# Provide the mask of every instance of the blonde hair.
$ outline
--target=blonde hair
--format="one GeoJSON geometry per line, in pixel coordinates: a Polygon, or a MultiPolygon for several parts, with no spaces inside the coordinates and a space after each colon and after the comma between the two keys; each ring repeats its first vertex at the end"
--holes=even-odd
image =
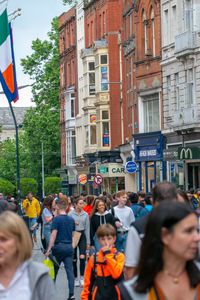
{"type": "Polygon", "coordinates": [[[29,259],[32,255],[32,251],[33,245],[29,231],[25,223],[22,218],[15,213],[14,213],[10,211],[6,211],[1,214],[0,215],[0,233],[2,233],[8,236],[13,237],[16,241],[18,251],[17,256],[18,262],[19,264],[29,259]]]}

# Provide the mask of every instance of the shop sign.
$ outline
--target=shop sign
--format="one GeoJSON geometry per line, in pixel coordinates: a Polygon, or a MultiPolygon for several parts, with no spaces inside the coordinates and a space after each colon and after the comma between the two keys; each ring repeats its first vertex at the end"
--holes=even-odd
{"type": "Polygon", "coordinates": [[[142,147],[138,149],[137,149],[136,153],[136,157],[137,161],[151,161],[160,160],[162,159],[162,155],[158,148],[156,147],[142,147]]]}
{"type": "Polygon", "coordinates": [[[167,149],[163,150],[163,160],[166,161],[174,161],[178,160],[178,148],[170,148],[172,149],[167,149]]]}
{"type": "Polygon", "coordinates": [[[125,167],[127,172],[131,174],[135,173],[136,172],[138,167],[136,163],[134,161],[131,161],[127,162],[125,167]]]}
{"type": "Polygon", "coordinates": [[[109,177],[124,177],[125,175],[125,167],[123,165],[119,164],[110,164],[109,167],[109,177]]]}
{"type": "Polygon", "coordinates": [[[96,115],[90,115],[90,123],[92,124],[96,124],[96,115]]]}
{"type": "Polygon", "coordinates": [[[68,180],[63,180],[61,183],[61,188],[68,188],[68,184],[69,184],[68,180]]]}
{"type": "Polygon", "coordinates": [[[108,172],[108,167],[104,166],[100,166],[102,167],[99,167],[99,173],[103,174],[108,172]]]}
{"type": "Polygon", "coordinates": [[[181,160],[187,160],[200,159],[200,148],[196,147],[179,147],[178,150],[178,159],[181,160]]]}
{"type": "Polygon", "coordinates": [[[84,185],[87,183],[87,175],[85,174],[81,174],[80,176],[79,174],[78,180],[79,184],[84,185]]]}

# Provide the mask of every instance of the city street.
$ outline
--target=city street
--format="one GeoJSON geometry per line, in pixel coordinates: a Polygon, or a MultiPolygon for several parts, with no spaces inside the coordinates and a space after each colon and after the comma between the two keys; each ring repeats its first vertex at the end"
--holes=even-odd
{"type": "MultiPolygon", "coordinates": [[[[63,265],[61,264],[56,283],[56,288],[58,297],[54,300],[66,300],[68,297],[68,284],[66,276],[66,273],[63,265]]],[[[41,250],[40,236],[39,229],[37,232],[37,237],[38,241],[37,244],[34,245],[33,254],[33,260],[40,262],[42,262],[45,258],[41,250]]],[[[80,300],[81,288],[77,287],[75,289],[75,294],[76,300],[80,300]]]]}

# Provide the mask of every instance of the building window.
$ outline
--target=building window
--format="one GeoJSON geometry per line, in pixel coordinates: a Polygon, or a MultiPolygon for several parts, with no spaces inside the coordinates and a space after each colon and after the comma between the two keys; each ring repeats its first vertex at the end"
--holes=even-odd
{"type": "Polygon", "coordinates": [[[85,143],[87,147],[89,143],[89,133],[88,126],[85,126],[85,143]]]}
{"type": "Polygon", "coordinates": [[[164,44],[165,46],[169,44],[169,21],[168,10],[167,8],[164,12],[164,29],[165,27],[164,34],[164,44]]]}
{"type": "Polygon", "coordinates": [[[90,128],[90,144],[93,145],[97,143],[96,136],[96,125],[91,125],[90,128]]]}
{"type": "Polygon", "coordinates": [[[167,95],[168,99],[169,113],[170,115],[172,105],[172,101],[171,88],[171,77],[169,76],[167,76],[167,95]]]}
{"type": "Polygon", "coordinates": [[[151,34],[152,42],[153,46],[152,44],[153,48],[153,54],[154,58],[156,54],[155,53],[155,28],[154,15],[154,11],[152,7],[151,12],[151,29],[152,33],[151,34]]]}
{"type": "Polygon", "coordinates": [[[70,130],[66,132],[66,154],[67,158],[66,156],[67,165],[71,165],[75,164],[76,150],[76,143],[75,130],[70,130]]]}
{"type": "Polygon", "coordinates": [[[109,119],[109,112],[107,111],[102,111],[102,120],[106,120],[109,119]]]}
{"type": "Polygon", "coordinates": [[[75,99],[74,94],[71,94],[71,118],[75,118],[75,99]]]}
{"type": "Polygon", "coordinates": [[[144,122],[144,132],[151,132],[160,130],[160,124],[159,101],[159,96],[158,94],[154,94],[143,98],[143,104],[144,122]]]}
{"type": "Polygon", "coordinates": [[[175,76],[175,97],[176,109],[179,110],[180,108],[180,93],[179,78],[179,73],[176,73],[175,76]]]}
{"type": "Polygon", "coordinates": [[[109,122],[102,122],[102,133],[103,147],[109,147],[109,122]]]}
{"type": "Polygon", "coordinates": [[[103,64],[107,64],[107,55],[101,55],[101,62],[102,66],[103,64]]]}
{"type": "Polygon", "coordinates": [[[172,18],[173,26],[173,41],[174,41],[176,34],[177,29],[176,28],[176,6],[174,6],[172,7],[173,19],[172,18]]]}
{"type": "Polygon", "coordinates": [[[189,108],[190,107],[194,104],[194,80],[193,69],[189,69],[187,72],[187,82],[185,88],[185,106],[189,108]]]}
{"type": "Polygon", "coordinates": [[[89,77],[89,95],[94,95],[95,93],[95,69],[94,62],[90,62],[88,63],[89,77]]]}

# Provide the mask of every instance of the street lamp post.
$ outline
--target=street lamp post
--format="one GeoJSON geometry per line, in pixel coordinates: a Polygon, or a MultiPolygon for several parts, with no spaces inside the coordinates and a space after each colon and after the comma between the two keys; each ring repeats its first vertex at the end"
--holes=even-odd
{"type": "Polygon", "coordinates": [[[11,102],[9,102],[10,109],[12,114],[15,126],[16,134],[16,151],[17,167],[17,198],[19,210],[19,211],[21,215],[20,197],[21,199],[20,182],[20,170],[19,153],[19,149],[18,132],[18,127],[16,119],[11,102]]]}
{"type": "Polygon", "coordinates": [[[43,140],[41,144],[42,150],[42,194],[43,200],[45,196],[44,185],[44,149],[43,140]]]}

